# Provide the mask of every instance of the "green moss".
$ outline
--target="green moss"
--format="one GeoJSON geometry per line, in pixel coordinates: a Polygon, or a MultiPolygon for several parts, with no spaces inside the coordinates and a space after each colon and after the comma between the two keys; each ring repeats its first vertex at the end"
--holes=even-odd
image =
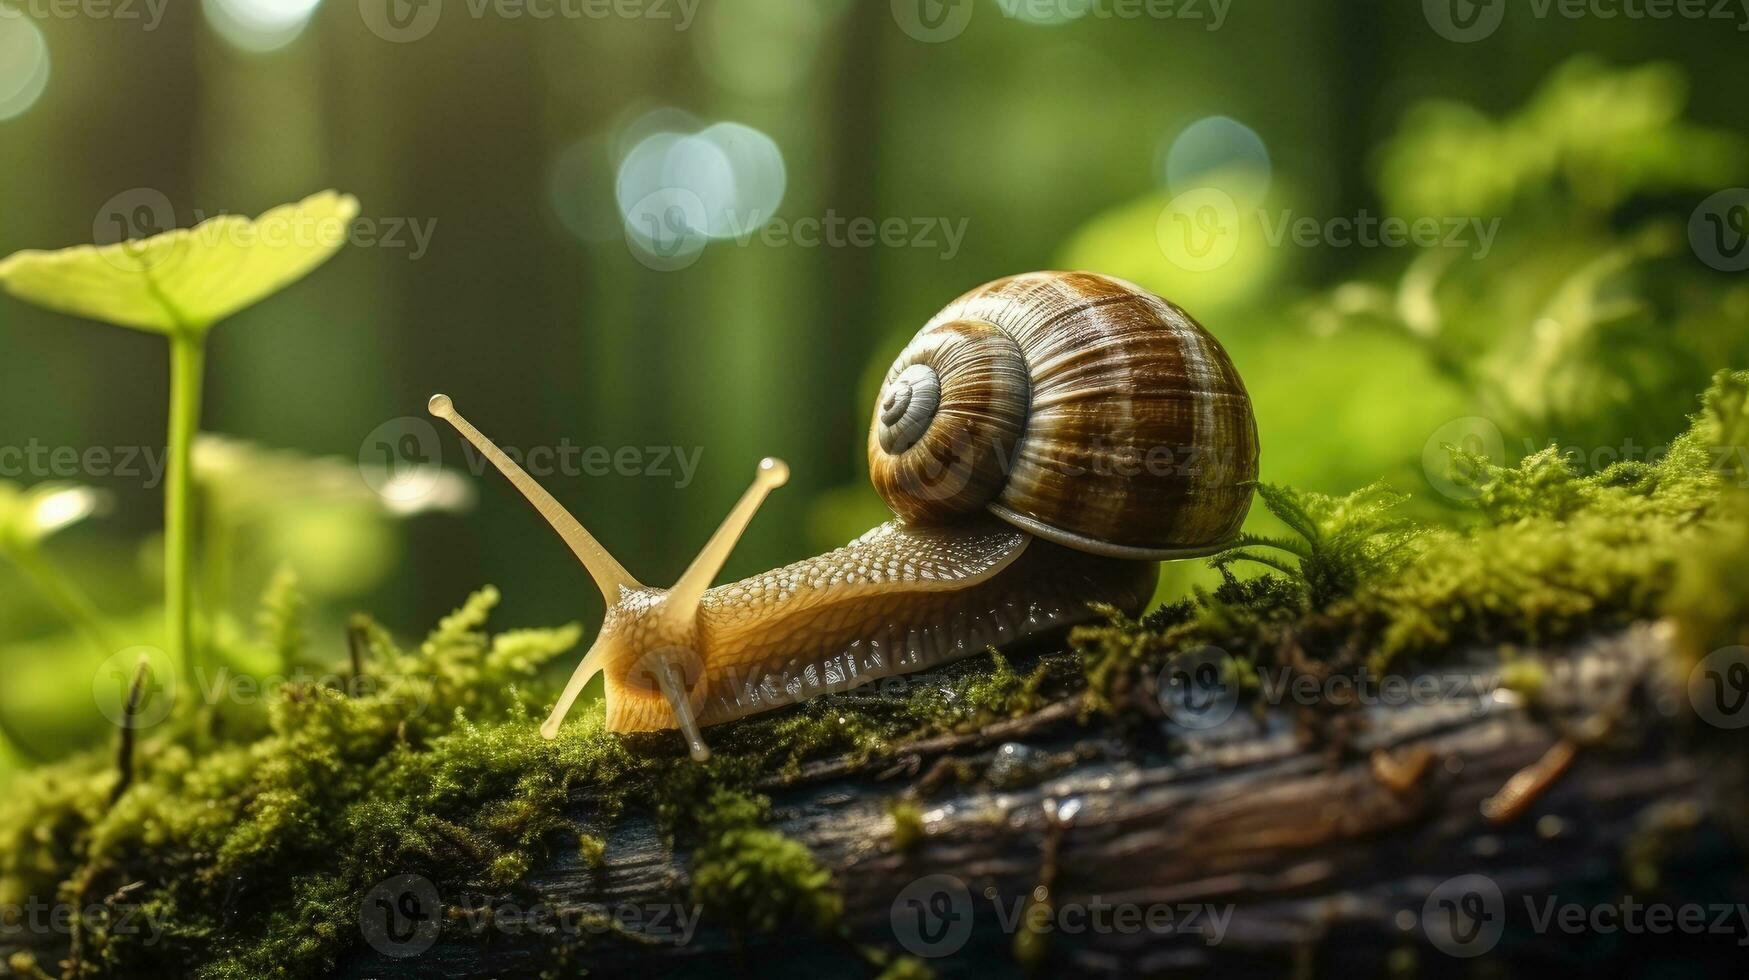
{"type": "MultiPolygon", "coordinates": [[[[829,873],[803,846],[771,830],[756,785],[826,756],[874,758],[908,739],[979,728],[1081,690],[1090,708],[1120,715],[1173,655],[1215,646],[1232,680],[1256,688],[1261,670],[1366,673],[1476,643],[1541,645],[1648,616],[1673,615],[1699,654],[1745,635],[1749,598],[1718,583],[1749,578],[1749,492],[1741,488],[1749,373],[1720,376],[1693,428],[1662,460],[1581,476],[1554,452],[1505,468],[1469,459],[1477,505],[1464,527],[1420,528],[1402,518],[1402,496],[1375,486],[1346,497],[1323,497],[1270,486],[1260,496],[1293,536],[1251,539],[1214,561],[1224,581],[1135,621],[1118,616],[1071,634],[1076,654],[1047,654],[1025,669],[994,651],[875,695],[835,695],[712,730],[712,760],[695,766],[671,733],[609,734],[598,702],[546,742],[535,731],[548,692],[539,671],[581,638],[578,627],[487,633],[496,590],[478,592],[413,649],[366,620],[357,624],[362,672],[341,682],[283,684],[259,704],[181,711],[139,739],[133,784],[111,805],[116,776],[110,752],[84,753],[14,780],[0,806],[0,903],[42,898],[89,904],[128,887],[127,897],[165,928],[155,944],[96,925],[80,938],[84,976],[192,972],[214,978],[321,974],[356,940],[359,903],[371,886],[395,874],[424,874],[445,894],[514,892],[529,872],[568,848],[598,865],[611,824],[629,809],[651,812],[691,861],[693,895],[708,918],[746,931],[833,928],[843,904],[829,873]]],[[[307,658],[292,584],[271,588],[255,646],[307,658]]],[[[921,826],[915,806],[894,806],[894,848],[911,847],[921,826]]],[[[1543,680],[1529,659],[1508,670],[1508,683],[1529,693],[1543,680]]]]}
{"type": "Polygon", "coordinates": [[[1549,681],[1548,673],[1544,665],[1533,659],[1513,659],[1502,666],[1499,682],[1502,687],[1518,694],[1528,701],[1534,701],[1539,697],[1549,681]]]}
{"type": "Polygon", "coordinates": [[[1686,453],[1706,456],[1724,487],[1716,519],[1709,523],[1709,543],[1681,563],[1675,584],[1665,602],[1665,609],[1679,624],[1684,654],[1694,663],[1720,647],[1749,646],[1749,590],[1740,586],[1749,580],[1749,372],[1720,373],[1704,399],[1704,410],[1683,446],[1686,453]]]}
{"type": "Polygon", "coordinates": [[[921,808],[914,802],[908,800],[896,799],[889,803],[888,811],[893,823],[891,838],[891,844],[894,851],[900,853],[908,853],[924,838],[924,829],[921,808]]]}
{"type": "Polygon", "coordinates": [[[258,627],[282,668],[290,664],[295,656],[305,647],[306,639],[303,624],[307,603],[299,588],[297,574],[288,566],[281,566],[275,573],[262,597],[257,621],[258,627]]]}
{"type": "MultiPolygon", "coordinates": [[[[538,738],[533,706],[520,694],[546,662],[578,642],[577,627],[488,634],[485,623],[499,595],[490,587],[472,596],[414,649],[403,649],[378,625],[359,621],[363,673],[337,686],[286,684],[259,705],[227,707],[224,737],[214,737],[200,711],[181,712],[141,739],[135,783],[112,806],[106,801],[115,779],[108,752],[95,752],[43,768],[17,781],[0,811],[0,897],[98,896],[134,880],[144,884],[131,898],[164,918],[165,936],[151,945],[123,936],[86,936],[82,953],[87,974],[186,970],[189,962],[208,977],[298,976],[324,972],[357,938],[358,903],[373,885],[399,873],[423,874],[444,894],[511,892],[533,868],[568,846],[594,865],[605,856],[605,831],[627,808],[647,808],[678,841],[692,843],[694,890],[708,917],[751,930],[797,925],[829,929],[842,905],[829,875],[802,846],[763,826],[766,805],[741,791],[820,756],[870,753],[916,734],[931,734],[1023,709],[1039,679],[978,661],[948,669],[946,684],[908,685],[895,697],[827,698],[715,731],[710,763],[693,765],[677,741],[659,734],[621,736],[606,732],[601,703],[580,711],[552,742],[538,738]]],[[[260,622],[267,637],[292,635],[281,612],[299,607],[289,585],[271,589],[260,622]]]]}
{"type": "Polygon", "coordinates": [[[1749,601],[1718,583],[1743,579],[1749,571],[1749,508],[1731,460],[1749,460],[1749,372],[1720,373],[1689,430],[1655,463],[1622,463],[1594,475],[1581,475],[1558,451],[1546,449],[1509,468],[1459,454],[1475,496],[1473,519],[1458,528],[1420,528],[1398,516],[1403,497],[1374,486],[1340,499],[1271,486],[1259,491],[1264,505],[1294,532],[1291,538],[1248,537],[1213,563],[1228,574],[1223,584],[1136,622],[1118,618],[1072,632],[1071,640],[1083,654],[1091,706],[1116,711],[1131,688],[1179,654],[1213,646],[1246,687],[1245,674],[1270,668],[1296,673],[1381,673],[1406,658],[1434,658],[1472,644],[1547,644],[1670,612],[1700,638],[1691,645],[1702,652],[1745,636],[1749,601]],[[1233,572],[1247,563],[1265,567],[1263,576],[1241,580],[1233,572]]]}
{"type": "Polygon", "coordinates": [[[768,814],[766,800],[728,791],[718,791],[709,798],[700,817],[700,842],[693,855],[692,895],[702,907],[717,912],[738,930],[765,933],[799,927],[823,933],[836,925],[844,906],[828,872],[803,845],[761,826],[768,814]]]}

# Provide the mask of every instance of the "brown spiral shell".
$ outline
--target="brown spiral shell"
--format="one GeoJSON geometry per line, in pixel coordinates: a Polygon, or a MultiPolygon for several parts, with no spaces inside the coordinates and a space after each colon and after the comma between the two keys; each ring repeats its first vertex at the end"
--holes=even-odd
{"type": "Polygon", "coordinates": [[[1251,401],[1220,343],[1183,310],[1132,284],[1091,272],[1038,272],[1003,278],[976,288],[952,302],[919,331],[888,372],[875,408],[869,443],[870,478],[895,514],[916,524],[942,524],[982,509],[1038,536],[1080,550],[1117,557],[1161,559],[1210,553],[1234,538],[1245,518],[1258,472],[1258,441],[1251,401]]]}

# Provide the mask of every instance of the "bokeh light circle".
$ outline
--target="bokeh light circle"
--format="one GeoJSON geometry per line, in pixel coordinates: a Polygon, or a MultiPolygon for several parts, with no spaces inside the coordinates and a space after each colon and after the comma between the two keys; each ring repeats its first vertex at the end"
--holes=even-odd
{"type": "Polygon", "coordinates": [[[708,232],[714,237],[729,237],[757,229],[771,219],[783,199],[787,177],[783,156],[775,141],[761,131],[737,122],[720,122],[701,131],[697,138],[713,147],[728,164],[733,183],[730,199],[725,202],[721,216],[713,214],[708,232]]]}
{"type": "Polygon", "coordinates": [[[628,247],[640,263],[657,271],[674,271],[685,268],[696,262],[708,240],[703,230],[707,223],[705,204],[696,194],[683,187],[662,187],[652,191],[625,208],[624,227],[628,247]]]}
{"type": "Polygon", "coordinates": [[[616,195],[623,215],[629,223],[636,215],[635,206],[657,191],[670,188],[685,189],[698,199],[700,206],[684,208],[688,222],[697,222],[694,230],[707,235],[714,225],[728,223],[722,213],[734,205],[735,183],[732,167],[726,155],[713,143],[693,135],[671,132],[660,132],[645,138],[622,161],[616,182],[616,195]]]}
{"type": "Polygon", "coordinates": [[[745,239],[771,220],[782,200],[788,176],[780,148],[767,134],[739,122],[719,122],[696,132],[658,131],[645,136],[622,157],[615,179],[615,197],[627,237],[635,252],[648,245],[666,264],[714,239],[745,239]]]}
{"type": "Polygon", "coordinates": [[[203,10],[210,26],[225,40],[239,49],[253,53],[267,53],[284,47],[299,38],[322,0],[203,0],[203,10]]]}
{"type": "Polygon", "coordinates": [[[1095,0],[1057,0],[1047,3],[1028,2],[1012,0],[994,0],[999,10],[1010,19],[1038,26],[1055,26],[1064,24],[1083,18],[1093,7],[1095,0]]]}
{"type": "Polygon", "coordinates": [[[50,53],[45,39],[38,26],[20,14],[0,18],[0,122],[19,116],[34,105],[46,89],[50,72],[50,53]]]}
{"type": "Polygon", "coordinates": [[[1197,120],[1184,128],[1172,139],[1162,155],[1162,178],[1168,190],[1176,195],[1216,183],[1236,197],[1260,202],[1272,180],[1272,165],[1266,144],[1254,130],[1230,116],[1216,115],[1197,120]]]}

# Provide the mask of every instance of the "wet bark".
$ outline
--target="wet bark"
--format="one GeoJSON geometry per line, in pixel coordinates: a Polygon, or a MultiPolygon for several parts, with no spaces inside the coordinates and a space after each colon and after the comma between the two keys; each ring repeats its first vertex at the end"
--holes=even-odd
{"type": "MultiPolygon", "coordinates": [[[[1469,974],[1490,963],[1513,975],[1580,968],[1605,975],[1665,966],[1689,975],[1727,975],[1739,961],[1749,924],[1698,934],[1561,927],[1547,911],[1638,903],[1729,905],[1749,894],[1741,841],[1732,836],[1739,770],[1715,759],[1717,732],[1691,731],[1685,695],[1657,628],[1641,627],[1543,657],[1548,679],[1534,702],[1496,688],[1496,658],[1478,653],[1466,668],[1435,673],[1437,695],[1349,711],[1334,725],[1315,708],[1244,709],[1202,732],[1150,717],[1117,731],[1063,704],[973,736],[918,742],[867,766],[827,761],[769,786],[779,831],[803,842],[835,873],[845,902],[841,934],[734,935],[706,911],[685,943],[649,916],[652,908],[687,904],[687,853],[672,853],[649,820],[629,819],[612,832],[600,870],[567,857],[534,876],[534,888],[559,908],[641,909],[649,945],[620,938],[574,939],[569,963],[616,975],[860,976],[878,972],[859,947],[946,953],[926,961],[941,976],[1044,974],[1469,974]],[[909,850],[895,848],[889,801],[909,793],[923,810],[923,834],[909,850]],[[1042,882],[1049,902],[1023,912],[1042,882]]],[[[530,976],[554,965],[554,938],[496,928],[445,938],[422,955],[398,961],[363,948],[341,965],[349,977],[530,976]]]]}

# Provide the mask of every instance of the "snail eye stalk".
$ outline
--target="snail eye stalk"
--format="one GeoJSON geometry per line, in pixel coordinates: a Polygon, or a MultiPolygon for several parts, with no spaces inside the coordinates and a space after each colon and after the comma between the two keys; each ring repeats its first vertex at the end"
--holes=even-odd
{"type": "MultiPolygon", "coordinates": [[[[447,394],[432,395],[428,407],[431,414],[446,421],[497,468],[557,532],[592,576],[610,608],[621,602],[621,591],[645,588],[546,490],[458,412],[447,394]]],[[[783,461],[768,457],[760,462],[754,481],[673,587],[666,593],[659,608],[664,621],[687,635],[695,630],[698,605],[769,492],[788,481],[789,469],[783,461]]],[[[692,757],[700,762],[709,757],[691,703],[683,666],[663,657],[655,666],[657,684],[673,711],[676,723],[686,737],[692,757]]],[[[613,645],[598,638],[573,673],[540,732],[545,739],[555,738],[566,715],[590,679],[607,668],[613,645]]]]}
{"type": "MultiPolygon", "coordinates": [[[[759,463],[754,480],[700,552],[665,596],[661,607],[663,616],[677,628],[688,633],[695,629],[697,612],[701,600],[771,490],[788,482],[789,468],[783,461],[767,457],[759,463]]],[[[691,756],[696,761],[702,762],[709,758],[709,751],[702,738],[681,666],[669,660],[663,660],[657,665],[656,679],[674,714],[677,724],[687,739],[691,756]]]]}
{"type": "Polygon", "coordinates": [[[719,573],[753,517],[771,490],[784,485],[789,478],[789,468],[782,460],[767,457],[758,464],[754,481],[733,508],[700,552],[669,591],[664,602],[664,608],[669,615],[690,623],[705,592],[719,573]]]}
{"type": "Polygon", "coordinates": [[[618,602],[622,588],[642,588],[641,584],[549,493],[477,429],[457,412],[450,397],[444,394],[434,394],[427,405],[431,414],[448,422],[504,475],[564,540],[592,577],[610,606],[618,602]]]}

